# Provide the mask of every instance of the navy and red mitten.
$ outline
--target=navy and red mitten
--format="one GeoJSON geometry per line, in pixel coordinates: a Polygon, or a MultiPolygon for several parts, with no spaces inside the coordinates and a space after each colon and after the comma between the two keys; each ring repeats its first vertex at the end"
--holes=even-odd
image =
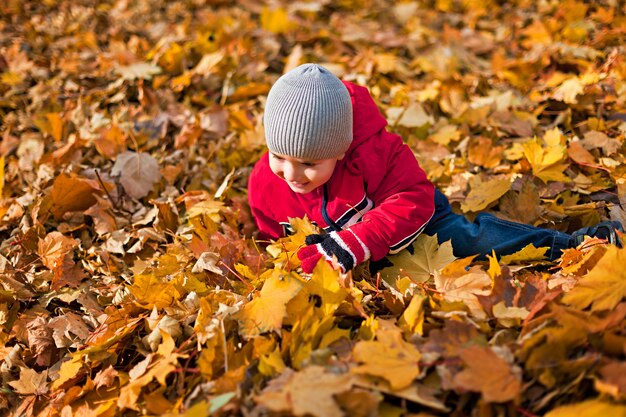
{"type": "Polygon", "coordinates": [[[337,232],[334,231],[328,234],[322,235],[310,235],[306,237],[306,246],[300,249],[297,254],[301,262],[302,269],[306,273],[311,273],[321,258],[323,258],[332,265],[335,258],[341,270],[344,273],[370,258],[370,251],[353,232],[348,229],[337,232]]]}

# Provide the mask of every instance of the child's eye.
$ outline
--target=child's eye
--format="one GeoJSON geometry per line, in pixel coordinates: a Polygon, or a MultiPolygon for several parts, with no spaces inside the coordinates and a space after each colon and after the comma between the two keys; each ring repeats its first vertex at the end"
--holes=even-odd
{"type": "Polygon", "coordinates": [[[284,159],[274,154],[271,154],[271,155],[274,159],[282,161],[284,159]]]}
{"type": "Polygon", "coordinates": [[[303,165],[307,167],[312,167],[316,165],[316,163],[312,162],[304,162],[303,165]]]}

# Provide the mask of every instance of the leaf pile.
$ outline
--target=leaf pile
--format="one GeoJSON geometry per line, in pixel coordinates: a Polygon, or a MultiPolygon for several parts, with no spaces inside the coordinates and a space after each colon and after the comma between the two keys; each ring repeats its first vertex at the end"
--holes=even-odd
{"type": "Polygon", "coordinates": [[[498,260],[453,259],[450,247],[423,235],[414,245],[415,255],[404,253],[392,259],[395,265],[372,277],[364,267],[345,277],[321,264],[310,277],[301,274],[295,252],[313,227],[304,220],[294,220],[295,235],[266,246],[254,240],[254,227],[246,202],[247,176],[263,149],[262,113],[265,96],[279,75],[303,62],[320,62],[344,78],[368,86],[394,130],[403,136],[433,180],[469,218],[488,210],[503,218],[568,231],[608,218],[626,223],[626,167],[624,156],[626,109],[625,14],[619,1],[416,1],[356,0],[296,2],[115,0],[8,0],[0,3],[0,136],[0,411],[8,416],[218,415],[375,416],[626,415],[626,301],[626,251],[593,239],[565,252],[557,264],[544,262],[545,248],[530,247],[498,260]]]}

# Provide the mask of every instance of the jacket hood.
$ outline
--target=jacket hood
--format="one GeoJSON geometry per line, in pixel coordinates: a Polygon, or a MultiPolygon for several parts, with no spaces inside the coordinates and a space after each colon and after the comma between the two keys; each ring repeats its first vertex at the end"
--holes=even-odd
{"type": "Polygon", "coordinates": [[[348,153],[369,138],[377,133],[387,125],[387,121],[381,113],[371,96],[367,88],[355,84],[347,81],[343,81],[350,94],[353,107],[353,140],[348,151],[348,153]]]}

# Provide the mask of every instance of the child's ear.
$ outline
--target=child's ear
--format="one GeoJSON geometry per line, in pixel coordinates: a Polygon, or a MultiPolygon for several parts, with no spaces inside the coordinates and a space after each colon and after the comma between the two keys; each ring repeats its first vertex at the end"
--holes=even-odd
{"type": "Polygon", "coordinates": [[[341,154],[341,155],[337,157],[337,160],[340,160],[344,158],[345,157],[345,153],[341,154]]]}

